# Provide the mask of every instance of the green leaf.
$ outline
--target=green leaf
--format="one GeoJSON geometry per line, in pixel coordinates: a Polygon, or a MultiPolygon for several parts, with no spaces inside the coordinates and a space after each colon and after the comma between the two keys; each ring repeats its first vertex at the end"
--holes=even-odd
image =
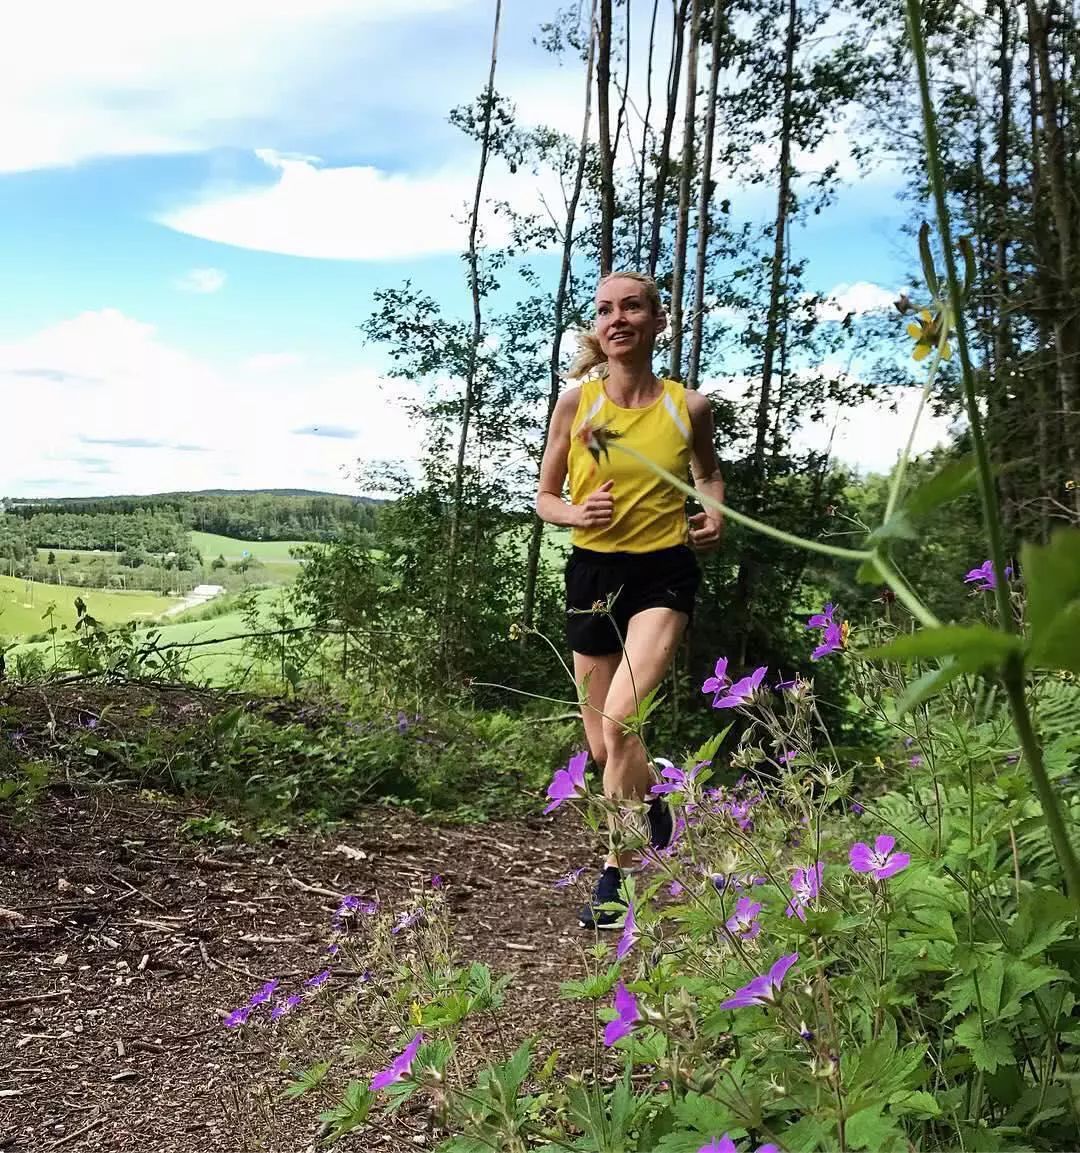
{"type": "Polygon", "coordinates": [[[914,540],[918,539],[918,533],[910,517],[902,507],[895,512],[890,519],[872,531],[866,539],[865,546],[871,548],[885,541],[893,539],[914,540]]]}
{"type": "Polygon", "coordinates": [[[932,1094],[924,1091],[904,1091],[894,1095],[889,1102],[890,1112],[895,1115],[906,1114],[912,1114],[921,1118],[930,1118],[939,1116],[941,1112],[940,1106],[932,1094]]]}
{"type": "Polygon", "coordinates": [[[710,762],[714,759],[727,735],[733,726],[733,721],[718,733],[703,744],[694,752],[690,756],[689,760],[694,764],[705,762],[710,762]]]}
{"type": "Polygon", "coordinates": [[[920,228],[918,242],[923,271],[927,287],[932,296],[936,298],[939,293],[939,283],[929,241],[930,227],[929,223],[924,221],[920,228]]]}
{"type": "Polygon", "coordinates": [[[937,695],[951,682],[969,670],[964,662],[949,660],[939,668],[930,670],[922,674],[908,685],[903,695],[897,704],[897,714],[902,717],[937,695]]]}
{"type": "Polygon", "coordinates": [[[957,1044],[970,1051],[977,1068],[985,1073],[993,1073],[1001,1066],[1011,1063],[1013,1059],[1012,1044],[1008,1033],[1000,1028],[987,1027],[985,1037],[981,1034],[978,1014],[971,1014],[954,1030],[954,1038],[957,1044]]]}
{"type": "Polygon", "coordinates": [[[363,1082],[353,1081],[347,1087],[339,1104],[333,1109],[321,1114],[319,1119],[331,1127],[326,1139],[332,1142],[338,1140],[347,1133],[365,1123],[375,1098],[363,1082]]]}
{"type": "Polygon", "coordinates": [[[896,1122],[890,1117],[883,1115],[883,1106],[878,1105],[855,1112],[845,1123],[846,1146],[851,1149],[865,1149],[877,1151],[883,1151],[903,1148],[902,1139],[903,1135],[896,1122]]]}
{"type": "Polygon", "coordinates": [[[950,461],[929,479],[912,491],[904,501],[901,508],[913,522],[925,517],[942,505],[949,503],[958,496],[977,489],[978,477],[975,458],[971,453],[961,458],[950,461]]]}
{"type": "Polygon", "coordinates": [[[1020,552],[1027,593],[1027,617],[1030,635],[1030,663],[1035,667],[1067,670],[1080,674],[1080,529],[1066,528],[1055,532],[1045,546],[1025,545],[1020,552]]]}
{"type": "Polygon", "coordinates": [[[948,625],[937,628],[929,628],[899,637],[888,645],[864,651],[860,654],[864,659],[893,661],[904,663],[919,659],[941,659],[949,657],[961,657],[969,661],[976,661],[979,667],[1000,662],[1022,647],[1019,638],[990,628],[982,624],[948,625]]]}

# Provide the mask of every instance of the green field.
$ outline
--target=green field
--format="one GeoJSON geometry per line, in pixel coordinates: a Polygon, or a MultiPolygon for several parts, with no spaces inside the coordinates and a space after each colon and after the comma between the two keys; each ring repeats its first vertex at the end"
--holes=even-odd
{"type": "Polygon", "coordinates": [[[230,563],[241,559],[245,551],[263,563],[279,563],[296,564],[300,563],[290,556],[291,549],[307,545],[312,542],[298,541],[245,541],[214,534],[193,531],[189,534],[192,544],[202,556],[204,565],[209,566],[213,560],[220,556],[230,563]]]}
{"type": "Polygon", "coordinates": [[[54,619],[57,626],[71,628],[76,620],[75,597],[81,595],[90,613],[102,623],[115,624],[133,620],[153,620],[178,601],[143,592],[104,591],[43,584],[10,577],[0,577],[0,636],[10,637],[31,635],[45,631],[50,625],[42,616],[51,602],[56,604],[54,619]]]}

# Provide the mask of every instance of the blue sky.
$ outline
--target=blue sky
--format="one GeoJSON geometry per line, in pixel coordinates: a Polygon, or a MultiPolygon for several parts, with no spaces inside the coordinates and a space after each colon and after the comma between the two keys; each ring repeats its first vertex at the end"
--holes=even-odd
{"type": "MultiPolygon", "coordinates": [[[[0,50],[0,252],[0,380],[7,436],[0,460],[0,494],[75,495],[206,487],[300,486],[350,491],[344,469],[360,459],[406,458],[416,453],[417,435],[379,378],[384,363],[357,331],[376,289],[410,278],[452,308],[468,309],[458,254],[465,241],[459,218],[475,177],[476,149],[446,120],[449,108],[472,99],[486,79],[493,4],[487,0],[194,0],[174,10],[134,0],[101,0],[91,7],[41,0],[14,17],[0,50]]],[[[860,307],[879,304],[902,283],[906,250],[894,175],[887,169],[852,187],[795,242],[810,259],[813,289],[839,291],[860,307]]],[[[582,80],[577,66],[561,67],[531,40],[557,5],[506,0],[497,87],[514,101],[524,123],[547,122],[578,134],[582,80]]],[[[881,437],[878,415],[853,413],[840,451],[862,466],[887,466],[905,430],[881,437]],[[875,422],[874,452],[866,449],[865,420],[875,422]]],[[[730,186],[737,207],[752,215],[767,212],[769,191],[730,186]]],[[[535,190],[495,168],[491,190],[527,199],[535,190]]]]}

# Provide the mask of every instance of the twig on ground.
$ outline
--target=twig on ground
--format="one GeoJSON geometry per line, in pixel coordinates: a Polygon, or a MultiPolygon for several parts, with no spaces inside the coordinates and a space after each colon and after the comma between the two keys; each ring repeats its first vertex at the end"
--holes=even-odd
{"type": "Polygon", "coordinates": [[[107,1116],[102,1116],[82,1128],[64,1136],[44,1147],[46,1151],[50,1151],[70,1142],[99,1127],[107,1120],[107,1116]]]}

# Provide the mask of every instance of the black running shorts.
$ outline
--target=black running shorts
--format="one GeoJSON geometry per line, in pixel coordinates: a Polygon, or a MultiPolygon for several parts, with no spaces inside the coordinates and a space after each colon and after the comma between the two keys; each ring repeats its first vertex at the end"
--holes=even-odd
{"type": "Polygon", "coordinates": [[[696,557],[688,546],[680,545],[647,553],[604,553],[574,546],[565,571],[568,642],[572,652],[596,656],[621,652],[630,619],[645,609],[660,607],[672,609],[692,617],[695,597],[701,576],[696,557]],[[611,615],[590,611],[598,604],[603,605],[612,597],[611,615]]]}

